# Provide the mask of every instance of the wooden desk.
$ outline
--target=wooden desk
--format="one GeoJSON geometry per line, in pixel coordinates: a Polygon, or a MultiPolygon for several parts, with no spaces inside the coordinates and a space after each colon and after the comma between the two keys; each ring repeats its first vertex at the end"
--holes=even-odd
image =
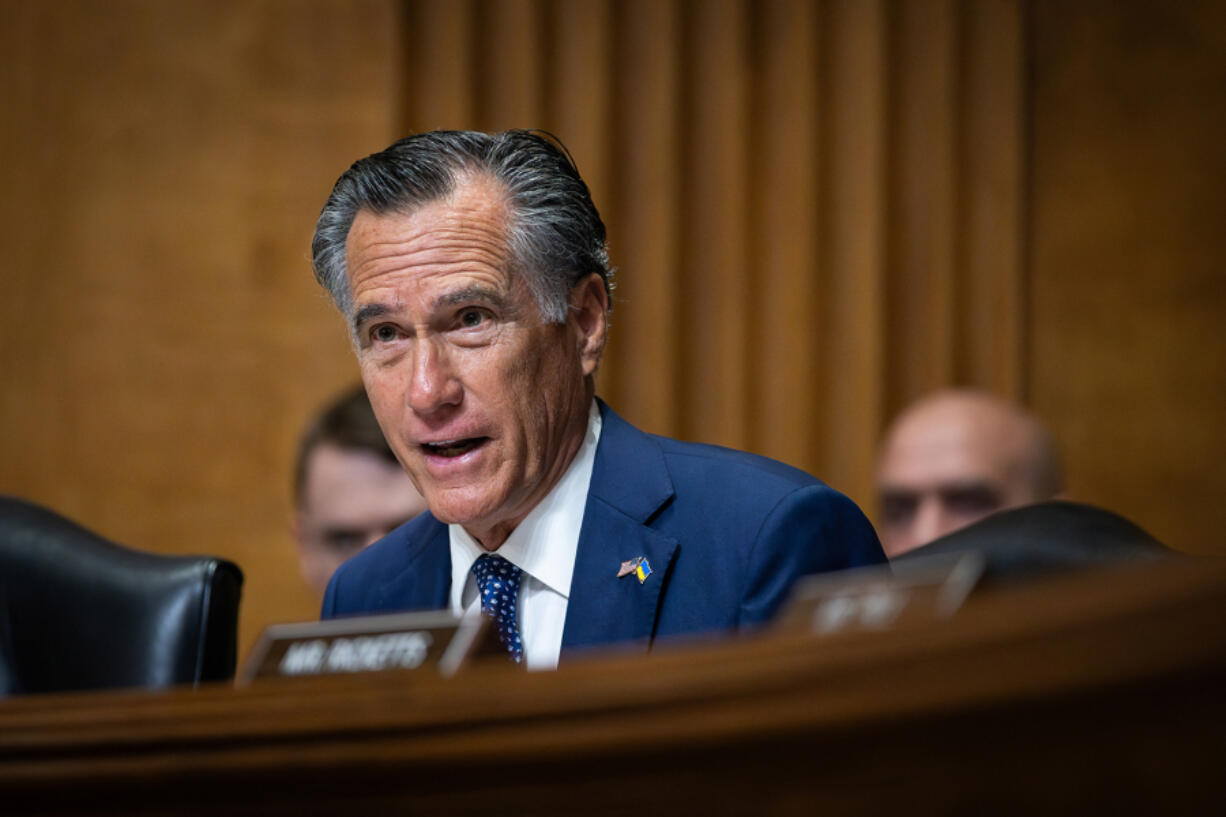
{"type": "Polygon", "coordinates": [[[512,814],[829,814],[944,813],[975,814],[1222,813],[1226,731],[1226,564],[1188,559],[1154,566],[1074,576],[972,599],[951,621],[920,623],[881,634],[820,638],[775,632],[729,642],[660,649],[647,658],[604,654],[547,673],[523,674],[501,665],[477,666],[448,681],[427,675],[401,674],[268,682],[244,689],[47,696],[0,701],[0,813],[208,814],[399,813],[488,814],[493,803],[512,814]]]}

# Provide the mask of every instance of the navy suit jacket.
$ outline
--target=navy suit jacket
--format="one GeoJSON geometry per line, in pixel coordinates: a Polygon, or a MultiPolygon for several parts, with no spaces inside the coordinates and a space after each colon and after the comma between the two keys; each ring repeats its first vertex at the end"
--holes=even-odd
{"type": "MultiPolygon", "coordinates": [[[[766,621],[786,597],[795,579],[805,575],[886,561],[873,528],[852,501],[802,471],[767,458],[715,446],[687,443],[640,432],[601,402],[602,428],[581,528],[563,635],[563,655],[576,648],[633,640],[648,646],[655,638],[747,627],[766,621]],[[622,561],[644,555],[653,571],[642,584],[634,575],[617,578],[622,561]]],[[[447,527],[426,512],[344,563],[330,581],[323,603],[322,618],[364,613],[439,609],[449,607],[451,562],[447,527]]]]}

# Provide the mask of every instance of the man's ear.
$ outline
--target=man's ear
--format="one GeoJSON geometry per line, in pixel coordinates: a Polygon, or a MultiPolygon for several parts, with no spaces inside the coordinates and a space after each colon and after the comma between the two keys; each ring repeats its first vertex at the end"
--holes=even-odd
{"type": "Polygon", "coordinates": [[[577,340],[584,376],[594,374],[600,360],[607,337],[608,325],[608,293],[600,274],[592,273],[573,286],[570,294],[569,305],[569,318],[576,328],[577,340]]]}

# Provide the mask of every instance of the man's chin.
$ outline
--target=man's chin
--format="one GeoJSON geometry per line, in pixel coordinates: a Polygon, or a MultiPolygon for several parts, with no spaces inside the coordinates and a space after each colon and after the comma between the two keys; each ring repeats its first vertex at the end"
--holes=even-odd
{"type": "Polygon", "coordinates": [[[433,497],[427,496],[428,507],[432,515],[439,521],[445,524],[458,524],[467,528],[471,526],[480,527],[492,515],[497,506],[490,507],[489,503],[476,502],[467,500],[457,500],[457,498],[437,495],[433,497]]]}

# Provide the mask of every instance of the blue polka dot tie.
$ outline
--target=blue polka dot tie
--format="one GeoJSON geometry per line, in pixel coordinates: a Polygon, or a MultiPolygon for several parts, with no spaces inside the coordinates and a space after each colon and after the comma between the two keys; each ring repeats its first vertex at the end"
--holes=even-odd
{"type": "Polygon", "coordinates": [[[522,574],[522,570],[499,555],[484,554],[475,561],[471,569],[476,579],[481,599],[482,611],[494,619],[500,639],[515,663],[522,663],[522,641],[517,622],[517,603],[522,574]]]}

